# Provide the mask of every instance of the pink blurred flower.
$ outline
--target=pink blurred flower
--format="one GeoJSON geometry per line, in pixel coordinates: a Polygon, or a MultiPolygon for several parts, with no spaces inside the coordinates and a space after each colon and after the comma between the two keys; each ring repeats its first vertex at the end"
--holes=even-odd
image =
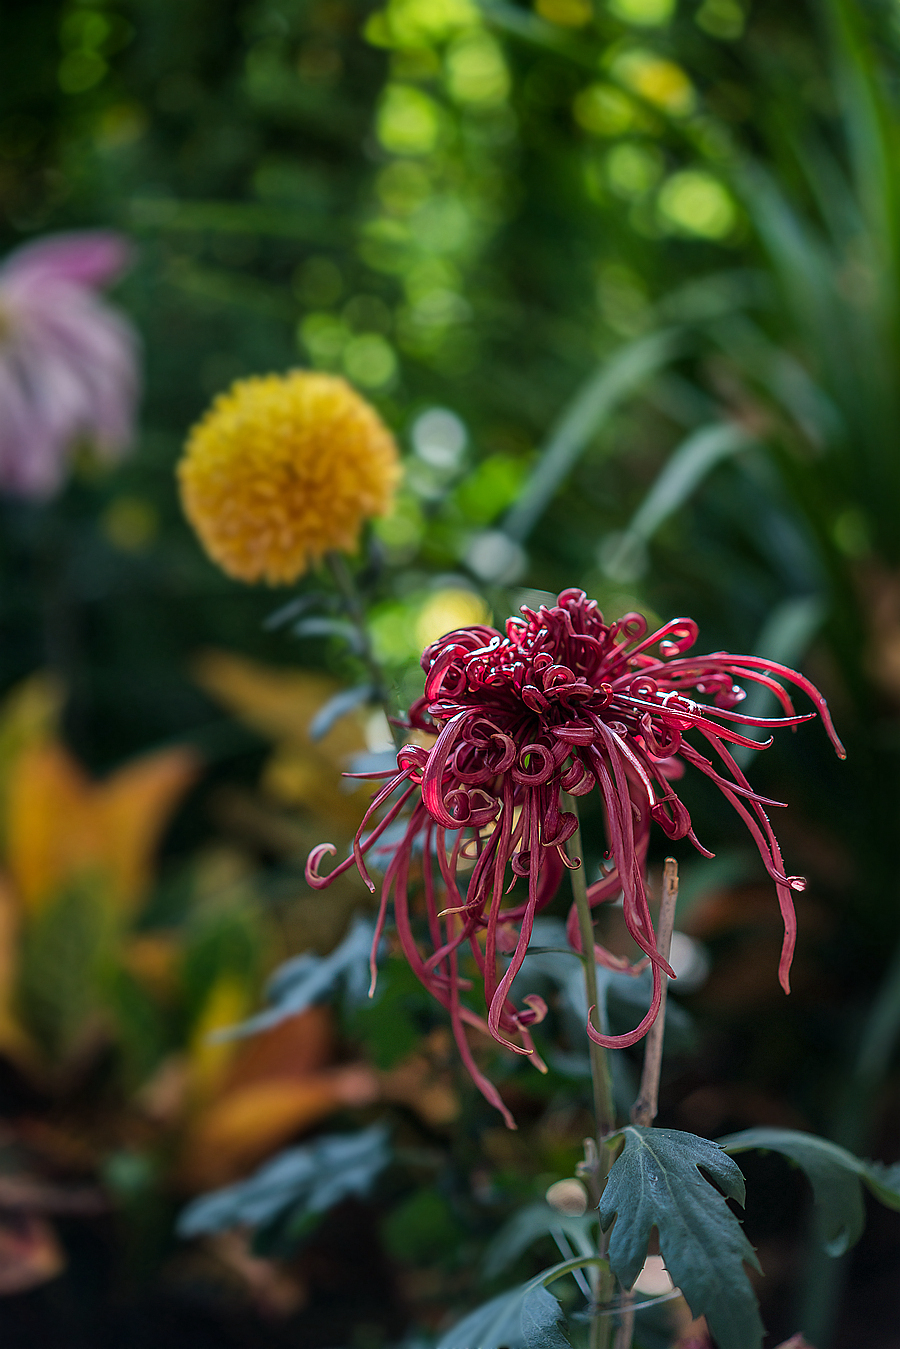
{"type": "Polygon", "coordinates": [[[121,273],[130,260],[130,248],[125,238],[112,232],[90,231],[53,235],[15,250],[0,268],[0,492],[40,499],[53,495],[63,484],[70,454],[80,440],[91,441],[105,457],[116,457],[131,441],[138,383],[136,334],[129,323],[96,293],[121,273]]]}
{"type": "MultiPolygon", "coordinates": [[[[391,896],[400,945],[418,978],[448,1010],[462,1055],[482,1093],[512,1122],[498,1094],[473,1063],[462,1023],[480,1026],[510,1049],[535,1056],[529,1028],[546,1010],[532,997],[516,1008],[511,986],[525,959],[536,913],[554,897],[577,820],[561,798],[598,791],[603,805],[611,867],[587,892],[592,907],[622,895],[625,923],[653,974],[653,1002],[638,1027],[623,1036],[602,1035],[589,1021],[586,1032],[599,1044],[623,1048],[645,1035],[659,1011],[663,973],[673,973],[657,948],[644,877],[651,821],[672,840],[686,838],[708,856],[673,785],[689,766],[712,781],[744,822],[775,885],[786,931],[778,975],[786,991],[796,932],[792,893],[804,889],[804,879],[787,874],[766,808],[780,805],[753,790],[729,747],[768,747],[742,733],[752,728],[796,727],[816,713],[797,715],[782,681],[796,686],[812,700],[840,757],[845,756],[822,696],[805,677],[771,660],[722,652],[688,657],[698,633],[693,619],[675,619],[648,636],[646,619],[635,612],[607,625],[595,602],[573,588],[560,594],[557,604],[507,620],[505,635],[481,625],[452,632],[424,651],[425,695],[411,710],[411,724],[438,734],[432,749],[409,745],[399,752],[397,769],[375,795],[355,841],[353,854],[327,877],[318,872],[330,843],[314,848],[307,863],[307,880],[319,889],[354,864],[373,891],[364,858],[394,821],[402,820],[402,837],[389,856],[383,883],[379,933],[391,896]],[[423,954],[412,930],[408,885],[413,856],[420,851],[430,954],[423,954]],[[487,1024],[460,1000],[459,951],[467,946],[484,984],[487,1024]],[[746,716],[734,710],[746,696],[738,681],[757,683],[775,695],[785,716],[746,716]],[[521,878],[527,882],[527,898],[506,900],[521,878]]],[[[570,945],[582,950],[574,905],[567,925],[570,945]]],[[[622,964],[598,946],[595,959],[614,968],[622,964]]]]}

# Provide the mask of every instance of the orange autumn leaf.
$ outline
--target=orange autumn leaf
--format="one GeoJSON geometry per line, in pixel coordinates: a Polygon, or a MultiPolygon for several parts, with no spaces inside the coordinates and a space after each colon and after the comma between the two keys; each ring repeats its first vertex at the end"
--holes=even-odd
{"type": "Polygon", "coordinates": [[[333,1053],[332,1013],[325,1006],[315,1006],[245,1040],[228,1042],[219,1048],[233,1051],[229,1059],[220,1060],[220,1089],[195,1113],[184,1145],[181,1168],[184,1185],[193,1190],[212,1188],[247,1172],[271,1152],[342,1105],[361,1105],[373,1100],[379,1089],[370,1069],[360,1065],[329,1066],[333,1053]]]}
{"type": "Polygon", "coordinates": [[[191,1190],[199,1191],[225,1184],[250,1170],[299,1131],[308,1128],[334,1110],[341,1103],[333,1074],[317,1074],[307,1078],[264,1081],[230,1093],[218,1100],[194,1123],[184,1150],[181,1169],[184,1184],[191,1190]]]}
{"type": "Polygon", "coordinates": [[[19,918],[17,897],[7,879],[0,875],[0,1049],[18,1061],[29,1062],[33,1059],[34,1048],[20,1024],[15,1012],[14,1002],[18,964],[18,938],[19,918]]]}
{"type": "Polygon", "coordinates": [[[0,1213],[0,1297],[25,1293],[58,1276],[65,1267],[65,1256],[51,1225],[42,1217],[33,1213],[11,1213],[0,1213]]]}
{"type": "Polygon", "coordinates": [[[206,651],[195,661],[194,672],[199,684],[245,724],[275,743],[274,752],[264,771],[263,785],[274,797],[292,805],[300,805],[354,829],[366,805],[365,793],[348,795],[340,778],[353,755],[365,749],[365,713],[360,707],[339,718],[325,736],[314,742],[309,735],[309,725],[320,708],[342,687],[326,675],[298,669],[273,668],[224,651],[206,651]]]}
{"type": "Polygon", "coordinates": [[[29,677],[10,691],[0,707],[0,833],[6,826],[10,774],[19,756],[28,748],[46,743],[57,733],[64,699],[64,691],[59,679],[46,672],[40,672],[29,677]]]}
{"type": "Polygon", "coordinates": [[[220,1038],[217,1032],[230,1029],[243,1019],[249,1010],[249,989],[232,975],[224,974],[217,979],[193,1028],[188,1053],[191,1095],[200,1112],[227,1095],[240,1093],[251,1086],[276,1080],[300,1081],[323,1068],[330,1062],[333,1046],[332,1015],[325,1006],[313,1006],[269,1029],[245,1038],[220,1038]]]}
{"type": "Polygon", "coordinates": [[[104,854],[110,860],[114,899],[130,909],[144,895],[152,876],[152,860],[163,830],[176,804],[196,779],[200,766],[198,756],[184,746],[144,756],[123,766],[96,789],[104,830],[104,854]]]}
{"type": "Polygon", "coordinates": [[[21,753],[10,774],[6,826],[8,871],[24,907],[33,912],[68,883],[88,873],[100,877],[113,903],[122,910],[132,911],[150,882],[152,857],[163,828],[177,801],[194,779],[199,767],[195,753],[183,748],[158,752],[134,761],[98,783],[92,781],[62,745],[54,742],[30,746],[21,753]]]}
{"type": "Polygon", "coordinates": [[[217,1033],[234,1025],[242,1019],[248,1010],[248,991],[244,982],[229,973],[218,978],[211,990],[201,1014],[193,1028],[188,1048],[190,1094],[193,1100],[203,1103],[219,1089],[230,1062],[238,1048],[234,1040],[218,1038],[217,1033]]]}

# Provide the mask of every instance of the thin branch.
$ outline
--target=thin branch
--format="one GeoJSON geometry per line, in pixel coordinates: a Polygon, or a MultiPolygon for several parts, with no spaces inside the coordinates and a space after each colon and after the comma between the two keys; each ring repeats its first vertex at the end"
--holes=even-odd
{"type": "MultiPolygon", "coordinates": [[[[644,1060],[639,1094],[630,1114],[632,1123],[646,1128],[651,1125],[658,1111],[658,1095],[663,1047],[668,978],[663,976],[660,1010],[646,1038],[644,1060]]],[[[673,932],[679,885],[677,862],[672,858],[666,858],[658,923],[657,947],[664,960],[668,960],[673,932]]]]}
{"type": "MultiPolygon", "coordinates": [[[[578,917],[582,948],[585,986],[589,1008],[596,1008],[599,1002],[594,954],[595,946],[592,916],[587,894],[583,844],[580,823],[566,845],[566,852],[571,862],[579,864],[569,872],[578,917]]],[[[602,1151],[602,1139],[615,1129],[616,1124],[610,1073],[606,1050],[590,1038],[589,1047],[593,1085],[598,1145],[602,1151]]],[[[578,817],[577,800],[566,793],[563,797],[564,808],[578,817]]]]}
{"type": "MultiPolygon", "coordinates": [[[[597,1132],[596,1139],[585,1139],[585,1162],[579,1173],[588,1185],[593,1206],[599,1203],[612,1160],[612,1149],[605,1139],[616,1127],[615,1107],[608,1058],[604,1048],[588,1037],[597,1132]]],[[[575,832],[566,844],[567,856],[575,865],[569,874],[579,922],[586,995],[590,1016],[598,1004],[593,920],[587,893],[583,846],[579,821],[575,832]]],[[[611,1302],[616,1282],[610,1269],[596,1269],[593,1281],[594,1304],[589,1335],[589,1349],[610,1349],[613,1326],[612,1320],[598,1313],[599,1309],[611,1302]]],[[[562,798],[564,807],[579,819],[577,800],[565,792],[562,798]]],[[[605,1256],[609,1238],[601,1233],[599,1253],[605,1256]]]]}
{"type": "Polygon", "coordinates": [[[325,554],[325,561],[331,573],[343,601],[345,610],[358,635],[360,657],[369,675],[374,691],[374,700],[381,704],[386,715],[395,747],[399,750],[404,743],[402,731],[395,725],[395,712],[385,676],[380,664],[374,653],[366,621],[364,607],[353,577],[343,555],[334,549],[325,554]]]}
{"type": "MultiPolygon", "coordinates": [[[[663,976],[661,1003],[659,1013],[646,1038],[644,1060],[639,1094],[630,1113],[632,1123],[644,1127],[651,1126],[658,1110],[658,1098],[664,1035],[668,978],[663,976]]],[[[665,862],[657,934],[657,948],[665,960],[669,958],[679,886],[677,861],[668,857],[665,862]]],[[[621,1316],[614,1343],[614,1349],[632,1349],[635,1313],[634,1292],[628,1292],[623,1299],[621,1316]]]]}

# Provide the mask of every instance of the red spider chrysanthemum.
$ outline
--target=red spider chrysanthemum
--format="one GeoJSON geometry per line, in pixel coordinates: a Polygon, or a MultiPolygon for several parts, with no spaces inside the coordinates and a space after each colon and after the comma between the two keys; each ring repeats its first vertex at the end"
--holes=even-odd
{"type": "MultiPolygon", "coordinates": [[[[578,823],[561,805],[561,793],[580,797],[595,789],[602,795],[612,869],[587,891],[592,906],[622,895],[627,928],[653,969],[653,999],[640,1025],[625,1036],[604,1036],[588,1023],[587,1032],[598,1043],[616,1048],[632,1044],[648,1031],[659,1010],[662,972],[672,973],[657,948],[644,878],[651,818],[670,839],[688,838],[706,856],[672,783],[689,765],[713,781],[746,823],[775,886],[786,930],[778,976],[786,991],[797,929],[791,893],[805,888],[803,878],[788,875],[765,808],[778,804],[753,791],[729,746],[768,747],[734,728],[795,726],[816,714],[797,715],[780,679],[799,688],[812,700],[840,757],[845,755],[820,692],[803,676],[767,659],[719,652],[701,656],[685,655],[697,639],[697,626],[691,619],[675,619],[648,636],[646,619],[635,612],[610,625],[581,590],[560,593],[557,604],[508,619],[505,635],[481,625],[452,632],[424,651],[425,694],[410,712],[410,725],[438,735],[430,750],[409,744],[399,752],[397,769],[375,795],[357,835],[352,855],[327,877],[317,871],[331,844],[312,850],[306,878],[317,889],[354,864],[374,892],[364,858],[392,824],[401,831],[384,873],[377,942],[392,895],[399,942],[419,979],[449,1011],[460,1052],[481,1091],[512,1123],[501,1099],[474,1062],[463,1024],[486,1025],[460,998],[459,953],[467,947],[483,977],[489,1033],[516,1052],[535,1053],[528,1028],[543,1014],[539,999],[516,1008],[509,991],[525,957],[536,913],[554,896],[566,860],[565,845],[578,823]],[[414,851],[421,849],[425,914],[431,952],[425,955],[413,932],[409,883],[414,851]],[[738,680],[760,684],[776,696],[785,715],[775,718],[745,716],[734,710],[746,695],[738,680]],[[527,880],[527,898],[508,898],[520,879],[527,880]]],[[[582,949],[574,906],[567,927],[573,949],[582,949]]],[[[618,963],[598,946],[597,960],[618,963]]]]}

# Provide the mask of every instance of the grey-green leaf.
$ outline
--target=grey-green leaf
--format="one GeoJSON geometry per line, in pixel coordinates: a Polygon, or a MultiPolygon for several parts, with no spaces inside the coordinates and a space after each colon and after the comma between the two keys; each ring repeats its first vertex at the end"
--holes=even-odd
{"type": "Polygon", "coordinates": [[[374,930],[373,921],[357,915],[344,939],[329,955],[323,957],[311,952],[304,952],[276,968],[269,980],[265,992],[270,1006],[237,1025],[216,1031],[210,1038],[215,1042],[244,1037],[269,1029],[331,995],[336,987],[342,986],[345,998],[352,1006],[365,1000],[369,979],[369,959],[374,930]]]}
{"type": "Polygon", "coordinates": [[[608,1267],[605,1258],[594,1255],[576,1257],[544,1270],[528,1282],[505,1292],[476,1308],[444,1333],[434,1349],[568,1349],[568,1344],[555,1324],[559,1309],[553,1322],[548,1321],[550,1306],[544,1299],[531,1300],[532,1294],[565,1275],[589,1266],[608,1267]],[[526,1319],[528,1323],[527,1334],[544,1335],[545,1339],[526,1340],[526,1319]],[[527,1316],[522,1315],[527,1304],[529,1308],[527,1316]],[[546,1338],[552,1331],[558,1338],[546,1338]]]}
{"type": "Polygon", "coordinates": [[[309,734],[313,742],[323,738],[332,728],[339,719],[363,703],[368,701],[374,696],[375,690],[371,683],[365,683],[349,689],[340,691],[328,700],[318,711],[309,724],[309,734]]]}
{"type": "Polygon", "coordinates": [[[263,623],[263,628],[268,631],[272,631],[298,619],[312,608],[319,606],[328,601],[328,597],[318,592],[313,592],[296,597],[271,613],[263,623]]]}
{"type": "Polygon", "coordinates": [[[452,1327],[438,1342],[437,1349],[499,1349],[502,1345],[511,1349],[522,1349],[521,1312],[523,1300],[523,1290],[520,1286],[501,1294],[475,1309],[452,1327]]]}
{"type": "Polygon", "coordinates": [[[304,638],[333,636],[344,640],[356,654],[360,654],[362,649],[360,633],[353,623],[341,619],[317,616],[299,620],[291,630],[295,636],[304,638]]]}
{"type": "Polygon", "coordinates": [[[694,1315],[705,1315],[720,1349],[761,1349],[763,1330],[756,1298],[743,1265],[758,1266],[755,1254],[725,1199],[744,1201],[745,1188],[740,1170],[717,1144],[694,1135],[671,1130],[630,1126],[621,1131],[625,1144],[612,1168],[600,1205],[600,1220],[604,1230],[616,1219],[608,1249],[611,1266],[625,1287],[631,1288],[645,1260],[651,1229],[657,1227],[661,1252],[673,1281],[680,1287],[694,1315]]]}
{"type": "Polygon", "coordinates": [[[900,1169],[861,1160],[837,1144],[804,1132],[770,1128],[755,1128],[722,1138],[719,1145],[730,1154],[755,1149],[779,1152],[801,1167],[811,1184],[815,1202],[820,1208],[825,1248],[832,1256],[840,1255],[858,1240],[863,1230],[865,1216],[861,1184],[865,1183],[881,1202],[894,1209],[900,1209],[900,1169]]]}
{"type": "Polygon", "coordinates": [[[597,1221],[593,1215],[564,1215],[546,1203],[536,1203],[519,1210],[504,1226],[493,1240],[487,1252],[484,1269],[485,1276],[490,1279],[506,1268],[538,1238],[559,1231],[569,1239],[580,1254],[589,1254],[595,1246],[591,1238],[591,1229],[597,1221]]]}
{"type": "Polygon", "coordinates": [[[184,1209],[178,1220],[178,1234],[187,1238],[240,1226],[258,1227],[270,1221],[289,1208],[315,1213],[325,1212],[350,1194],[364,1195],[391,1158],[386,1129],[381,1123],[353,1134],[325,1135],[308,1144],[283,1151],[245,1180],[199,1197],[184,1209]]]}
{"type": "Polygon", "coordinates": [[[541,1285],[530,1290],[522,1303],[520,1323],[524,1349],[570,1349],[569,1341],[563,1329],[565,1319],[559,1301],[541,1285]]]}
{"type": "Polygon", "coordinates": [[[875,1197],[886,1206],[894,1210],[900,1210],[900,1163],[887,1166],[878,1162],[863,1163],[862,1178],[875,1197]]]}

